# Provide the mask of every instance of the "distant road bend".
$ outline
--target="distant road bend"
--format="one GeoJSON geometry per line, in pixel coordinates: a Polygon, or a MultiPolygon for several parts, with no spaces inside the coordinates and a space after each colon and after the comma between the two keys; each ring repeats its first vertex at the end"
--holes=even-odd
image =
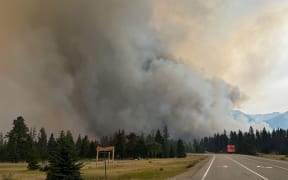
{"type": "Polygon", "coordinates": [[[210,160],[191,177],[185,176],[180,179],[204,180],[288,180],[288,162],[281,161],[244,155],[218,154],[212,154],[210,160]]]}

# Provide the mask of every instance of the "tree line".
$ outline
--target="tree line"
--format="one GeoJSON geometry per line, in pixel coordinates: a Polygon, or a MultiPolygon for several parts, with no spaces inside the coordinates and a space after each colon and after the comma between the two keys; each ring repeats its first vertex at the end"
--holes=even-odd
{"type": "Polygon", "coordinates": [[[176,157],[180,158],[182,157],[186,157],[186,150],[184,141],[180,139],[176,140],[170,139],[169,136],[168,128],[165,124],[162,131],[158,129],[145,136],[144,134],[137,134],[133,132],[126,134],[124,130],[119,130],[115,132],[113,136],[105,136],[101,138],[101,145],[104,146],[111,146],[109,145],[115,146],[115,156],[117,159],[138,158],[172,158],[176,157]]]}
{"type": "MultiPolygon", "coordinates": [[[[33,158],[43,162],[47,161],[49,157],[54,153],[54,150],[57,145],[57,141],[60,140],[61,135],[65,132],[60,133],[59,137],[56,137],[52,132],[48,138],[45,128],[41,128],[38,133],[37,133],[35,128],[28,128],[23,117],[19,117],[13,121],[13,128],[5,135],[2,133],[0,133],[0,162],[13,162],[28,161],[33,158]]],[[[87,136],[83,137],[79,136],[75,144],[73,138],[71,131],[67,131],[65,134],[71,138],[71,142],[75,148],[77,152],[77,156],[80,158],[91,158],[95,157],[95,149],[99,143],[95,140],[89,140],[87,136]]]]}
{"type": "Polygon", "coordinates": [[[229,136],[225,130],[223,133],[217,133],[213,136],[205,137],[199,140],[194,140],[193,147],[194,152],[205,152],[205,151],[218,153],[221,152],[226,152],[226,148],[228,144],[235,145],[236,149],[236,153],[243,154],[249,154],[253,155],[257,153],[272,153],[283,154],[288,155],[288,130],[279,129],[275,129],[271,131],[267,131],[265,127],[261,130],[256,130],[256,133],[252,127],[250,127],[248,132],[242,132],[240,129],[238,132],[234,131],[230,131],[229,136]]]}
{"type": "Polygon", "coordinates": [[[45,128],[41,128],[38,133],[35,128],[28,128],[23,117],[18,117],[13,122],[13,127],[6,135],[0,134],[0,162],[14,162],[14,163],[26,161],[30,170],[34,170],[38,169],[43,171],[47,171],[47,179],[81,179],[80,170],[82,166],[81,159],[95,158],[97,146],[115,146],[115,159],[148,158],[161,158],[176,157],[180,158],[186,156],[186,151],[184,142],[180,139],[176,141],[169,138],[168,126],[165,126],[161,132],[158,128],[155,133],[153,132],[145,136],[144,134],[137,134],[133,132],[126,134],[124,130],[118,130],[113,135],[101,137],[100,142],[96,140],[90,140],[87,135],[83,136],[79,135],[75,141],[71,132],[69,131],[65,132],[61,131],[57,137],[52,133],[48,136],[45,128]]]}

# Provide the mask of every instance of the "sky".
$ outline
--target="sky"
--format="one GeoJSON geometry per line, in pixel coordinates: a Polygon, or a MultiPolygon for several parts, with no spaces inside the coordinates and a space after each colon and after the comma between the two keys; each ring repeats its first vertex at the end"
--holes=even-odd
{"type": "Polygon", "coordinates": [[[270,1],[269,0],[219,1],[204,1],[208,3],[197,6],[197,1],[187,1],[183,0],[182,4],[171,1],[165,5],[169,8],[163,8],[163,4],[159,3],[159,9],[156,5],[156,20],[160,30],[165,32],[159,24],[166,28],[170,26],[176,29],[185,30],[186,35],[181,42],[177,37],[177,41],[171,49],[173,55],[186,63],[199,70],[208,77],[219,77],[231,84],[239,87],[241,92],[248,98],[235,108],[252,114],[288,111],[288,96],[286,92],[288,85],[288,58],[287,54],[288,44],[288,2],[284,0],[270,1]],[[165,11],[159,11],[160,5],[165,11]]]}
{"type": "MultiPolygon", "coordinates": [[[[260,1],[258,2],[263,4],[263,11],[261,7],[260,10],[259,17],[261,14],[267,7],[268,14],[263,17],[268,19],[271,18],[275,18],[275,21],[280,20],[282,21],[278,24],[270,24],[271,27],[266,27],[271,29],[271,33],[272,37],[275,37],[274,43],[272,42],[273,45],[270,50],[271,56],[267,55],[272,62],[271,68],[264,77],[259,87],[251,91],[247,90],[247,92],[249,99],[243,104],[241,109],[246,112],[253,113],[285,112],[288,111],[288,97],[287,93],[288,85],[288,73],[287,69],[288,65],[288,32],[287,1],[267,1],[266,4],[260,1]],[[275,55],[272,54],[275,53],[275,55]]],[[[266,46],[265,41],[261,46],[266,46]]],[[[264,39],[267,37],[261,37],[264,39]]],[[[239,84],[240,87],[243,84],[239,84]]]]}
{"type": "MultiPolygon", "coordinates": [[[[245,120],[234,120],[231,113],[234,108],[252,114],[288,111],[288,97],[286,91],[288,87],[288,79],[286,67],[288,67],[288,2],[283,0],[243,0],[239,1],[223,0],[204,1],[200,0],[150,0],[142,1],[126,0],[80,1],[76,0],[46,1],[31,0],[27,1],[5,1],[0,8],[0,120],[0,131],[6,131],[12,125],[11,121],[19,115],[23,116],[32,127],[45,127],[50,131],[58,131],[62,129],[70,129],[74,132],[83,132],[98,137],[122,128],[128,131],[149,131],[167,124],[172,130],[171,135],[183,137],[196,137],[223,130],[223,126],[229,130],[248,129],[251,124],[245,120]]],[[[267,123],[253,124],[259,128],[267,127],[267,123]]]]}
{"type": "MultiPolygon", "coordinates": [[[[263,32],[267,27],[268,35],[270,32],[270,37],[265,37],[267,36],[260,37],[261,45],[265,48],[263,52],[258,52],[266,55],[265,46],[269,47],[268,51],[267,56],[272,63],[270,65],[270,70],[269,67],[267,73],[260,82],[259,87],[251,90],[247,90],[246,94],[249,96],[248,100],[242,105],[241,109],[246,112],[253,113],[262,113],[279,112],[284,112],[288,111],[288,96],[286,92],[288,88],[288,72],[286,68],[288,67],[288,56],[287,52],[288,48],[288,30],[287,1],[259,1],[254,5],[260,5],[258,12],[249,12],[253,15],[259,16],[260,20],[265,22],[265,20],[271,18],[271,22],[264,26],[262,30],[263,32]],[[267,38],[274,38],[270,40],[264,40],[267,38]],[[280,23],[274,23],[278,21],[280,23]],[[271,43],[272,46],[268,45],[271,43]]],[[[245,87],[241,82],[239,85],[245,87]]]]}

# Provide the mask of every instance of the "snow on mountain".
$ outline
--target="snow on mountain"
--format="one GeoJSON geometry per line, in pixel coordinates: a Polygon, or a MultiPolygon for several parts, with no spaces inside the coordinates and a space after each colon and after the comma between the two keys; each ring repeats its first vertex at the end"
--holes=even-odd
{"type": "Polygon", "coordinates": [[[265,114],[261,114],[249,115],[254,119],[256,119],[262,121],[266,121],[270,119],[274,118],[282,114],[278,112],[274,112],[272,113],[265,114]]]}
{"type": "Polygon", "coordinates": [[[233,118],[236,120],[244,120],[252,124],[256,122],[262,122],[266,123],[273,129],[281,128],[284,129],[288,129],[288,111],[284,113],[276,112],[265,114],[247,114],[239,110],[234,110],[232,113],[233,118]]]}
{"type": "Polygon", "coordinates": [[[274,117],[270,119],[267,119],[265,122],[269,124],[271,128],[276,129],[274,128],[278,129],[276,128],[288,129],[288,112],[284,112],[286,113],[282,113],[277,116],[274,117]]]}

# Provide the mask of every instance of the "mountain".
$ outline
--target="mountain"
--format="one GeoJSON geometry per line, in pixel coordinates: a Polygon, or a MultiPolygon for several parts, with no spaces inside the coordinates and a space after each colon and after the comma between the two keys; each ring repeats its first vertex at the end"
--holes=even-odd
{"type": "Polygon", "coordinates": [[[277,116],[274,117],[270,119],[268,119],[264,122],[267,122],[270,126],[271,128],[276,129],[274,128],[278,129],[276,128],[288,129],[288,112],[283,113],[281,115],[281,113],[277,116]]]}
{"type": "Polygon", "coordinates": [[[234,110],[232,113],[233,118],[236,120],[244,120],[250,123],[255,121],[255,118],[254,117],[239,110],[234,110]]]}
{"type": "Polygon", "coordinates": [[[268,124],[272,129],[282,128],[283,129],[288,129],[288,111],[283,113],[277,112],[270,113],[264,114],[247,114],[239,110],[234,110],[232,113],[233,118],[236,120],[244,120],[250,123],[259,122],[264,122],[268,124]]]}
{"type": "Polygon", "coordinates": [[[274,118],[282,114],[278,112],[274,112],[272,113],[264,114],[260,114],[250,115],[251,117],[257,120],[262,121],[266,121],[274,118]]]}

